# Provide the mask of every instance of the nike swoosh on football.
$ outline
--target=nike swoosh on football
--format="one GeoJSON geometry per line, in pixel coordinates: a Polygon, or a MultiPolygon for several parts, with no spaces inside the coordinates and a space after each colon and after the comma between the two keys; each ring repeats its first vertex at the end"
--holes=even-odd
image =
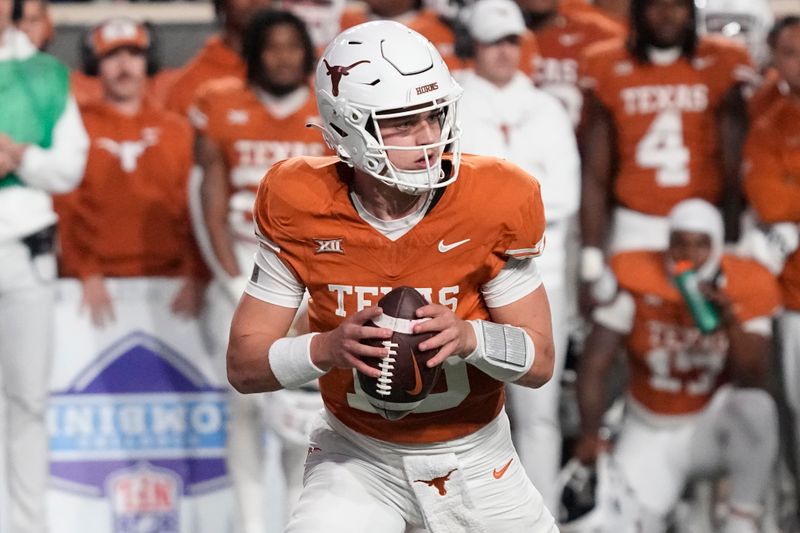
{"type": "Polygon", "coordinates": [[[459,241],[449,244],[445,244],[442,239],[438,244],[438,249],[440,253],[445,253],[449,251],[470,241],[472,239],[468,238],[461,241],[459,241]]]}
{"type": "Polygon", "coordinates": [[[415,396],[419,394],[422,390],[423,386],[420,369],[419,369],[416,356],[412,349],[412,363],[414,371],[415,385],[411,390],[405,390],[410,395],[415,396]]]}
{"type": "Polygon", "coordinates": [[[499,479],[503,477],[506,472],[513,461],[513,457],[500,469],[494,469],[492,473],[492,474],[495,479],[499,479]]]}

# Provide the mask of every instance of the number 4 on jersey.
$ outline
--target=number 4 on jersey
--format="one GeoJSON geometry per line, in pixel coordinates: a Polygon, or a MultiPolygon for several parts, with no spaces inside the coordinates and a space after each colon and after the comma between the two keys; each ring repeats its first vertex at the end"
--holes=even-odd
{"type": "Polygon", "coordinates": [[[689,171],[688,167],[690,156],[688,148],[684,145],[682,121],[680,111],[676,109],[662,111],[657,115],[645,135],[638,144],[636,150],[636,163],[643,168],[651,168],[656,169],[656,183],[662,187],[678,187],[687,185],[689,181],[689,171]]]}

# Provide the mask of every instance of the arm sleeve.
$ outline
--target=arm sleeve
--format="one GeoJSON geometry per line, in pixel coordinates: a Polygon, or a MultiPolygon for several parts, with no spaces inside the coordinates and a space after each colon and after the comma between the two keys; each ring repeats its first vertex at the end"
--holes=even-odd
{"type": "Polygon", "coordinates": [[[518,300],[536,290],[542,283],[540,272],[534,258],[525,259],[510,259],[496,276],[481,287],[481,292],[488,308],[494,308],[505,306],[518,300]]]}
{"type": "Polygon", "coordinates": [[[274,250],[270,246],[260,243],[256,253],[252,275],[245,289],[246,293],[260,300],[283,307],[296,308],[300,306],[306,288],[298,281],[293,273],[277,256],[274,250]]]}
{"type": "Polygon", "coordinates": [[[74,97],[70,95],[64,111],[54,126],[51,147],[46,149],[35,145],[28,145],[23,154],[21,163],[16,173],[27,185],[50,192],[62,193],[70,191],[78,185],[84,172],[89,144],[89,139],[81,119],[74,97]]]}

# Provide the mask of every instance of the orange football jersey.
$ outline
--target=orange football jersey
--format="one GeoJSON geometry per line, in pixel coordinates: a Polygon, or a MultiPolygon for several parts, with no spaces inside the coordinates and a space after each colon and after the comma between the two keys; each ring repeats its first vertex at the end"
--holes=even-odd
{"type": "Polygon", "coordinates": [[[770,109],[781,96],[782,93],[781,88],[780,76],[776,69],[768,69],[764,76],[763,81],[748,100],[748,112],[752,121],[757,120],[770,109]]]}
{"type": "MultiPolygon", "coordinates": [[[[348,182],[351,171],[335,158],[296,158],[275,164],[260,186],[255,211],[259,231],[310,292],[309,317],[312,331],[327,331],[336,327],[345,317],[375,303],[395,286],[407,285],[415,287],[430,301],[450,307],[461,319],[485,319],[490,316],[479,288],[498,274],[508,258],[537,256],[542,248],[545,223],[539,183],[518,168],[498,159],[464,155],[457,182],[447,187],[425,217],[405,235],[393,242],[360,218],[350,199],[348,182]],[[461,242],[456,248],[446,245],[461,242]]],[[[504,401],[503,384],[459,360],[453,364],[445,363],[443,376],[418,410],[398,421],[388,421],[374,413],[354,380],[354,370],[334,369],[319,380],[325,406],[346,425],[368,436],[391,442],[416,443],[444,441],[470,434],[492,420],[499,413],[504,401]]]]}
{"type": "Polygon", "coordinates": [[[611,113],[616,131],[618,173],[614,182],[614,194],[617,201],[630,209],[651,215],[664,216],[681,200],[697,197],[716,204],[721,193],[722,181],[719,154],[716,112],[726,93],[737,83],[751,81],[754,74],[746,49],[732,41],[713,37],[700,39],[695,57],[689,61],[683,57],[668,65],[641,64],[631,55],[622,41],[601,42],[587,50],[582,73],[582,83],[594,93],[611,113]]]}
{"type": "Polygon", "coordinates": [[[581,113],[583,97],[578,85],[579,79],[579,60],[584,50],[593,44],[611,39],[624,37],[626,32],[625,28],[606,17],[589,12],[579,12],[562,9],[554,23],[534,32],[538,51],[536,56],[526,58],[527,66],[524,62],[522,70],[531,73],[534,83],[558,98],[569,112],[574,124],[578,123],[581,113]]]}
{"type": "Polygon", "coordinates": [[[125,116],[101,100],[82,108],[82,117],[91,142],[85,173],[79,188],[60,199],[57,204],[69,222],[62,227],[62,272],[67,276],[83,277],[99,273],[108,276],[177,276],[203,273],[202,263],[193,241],[189,222],[187,183],[192,163],[193,132],[185,119],[152,103],[146,103],[136,116],[125,116]]]}
{"type": "MultiPolygon", "coordinates": [[[[800,223],[800,104],[793,96],[780,96],[770,109],[753,124],[745,148],[745,191],[748,199],[762,221],[767,223],[786,222],[800,223]]],[[[800,310],[800,251],[796,251],[788,258],[780,278],[786,307],[796,311],[800,310]]]]}
{"type": "Polygon", "coordinates": [[[308,123],[320,123],[313,91],[309,90],[305,104],[293,113],[283,118],[274,116],[251,89],[235,77],[212,81],[201,88],[195,106],[190,112],[193,124],[201,133],[217,143],[222,150],[231,188],[231,196],[229,201],[231,229],[238,239],[255,242],[253,219],[253,206],[259,183],[267,170],[278,161],[302,155],[319,156],[331,154],[318,129],[307,127],[308,123]]]}
{"type": "Polygon", "coordinates": [[[177,78],[173,80],[165,98],[166,107],[185,116],[196,98],[198,89],[209,80],[230,77],[234,77],[245,80],[246,68],[242,57],[224,43],[219,36],[214,36],[207,41],[204,47],[181,71],[177,78]]]}
{"type": "MultiPolygon", "coordinates": [[[[704,335],[695,326],[688,307],[666,273],[664,253],[660,252],[637,252],[621,253],[612,258],[611,265],[621,287],[631,294],[636,304],[632,330],[627,339],[627,352],[630,372],[629,387],[631,395],[641,404],[654,413],[666,415],[690,414],[703,408],[710,400],[714,392],[725,379],[729,338],[723,329],[704,335]]],[[[767,270],[754,261],[733,256],[724,256],[721,265],[724,282],[723,290],[733,303],[738,320],[744,322],[754,318],[773,315],[781,305],[780,293],[776,280],[767,270]]]]}
{"type": "Polygon", "coordinates": [[[79,107],[83,106],[97,100],[101,99],[103,95],[103,88],[98,78],[93,76],[89,76],[78,70],[72,70],[70,73],[70,89],[79,107]]]}

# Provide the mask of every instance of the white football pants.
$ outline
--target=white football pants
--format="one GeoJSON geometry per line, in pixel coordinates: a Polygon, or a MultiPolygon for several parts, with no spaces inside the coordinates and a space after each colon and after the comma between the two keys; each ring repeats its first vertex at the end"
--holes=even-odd
{"type": "Polygon", "coordinates": [[[795,454],[794,461],[800,478],[800,312],[786,310],[779,319],[779,327],[781,344],[782,368],[786,400],[792,414],[792,419],[795,435],[795,454]]]}
{"type": "Polygon", "coordinates": [[[52,254],[41,255],[32,260],[27,247],[17,241],[0,243],[0,377],[2,381],[5,410],[5,480],[9,497],[7,524],[10,533],[44,533],[46,529],[46,491],[49,467],[48,454],[48,438],[45,421],[52,356],[52,338],[54,327],[54,291],[55,259],[52,254]]]}
{"type": "Polygon", "coordinates": [[[557,533],[554,519],[543,503],[541,496],[527,477],[511,442],[508,419],[504,412],[485,427],[466,437],[447,442],[424,445],[398,445],[366,437],[348,428],[324,410],[312,431],[302,493],[286,531],[291,533],[397,533],[424,528],[430,533],[557,533]]]}
{"type": "Polygon", "coordinates": [[[535,389],[511,384],[506,387],[514,443],[526,472],[543,497],[546,506],[550,509],[557,509],[559,498],[556,481],[561,467],[562,438],[559,417],[559,406],[561,387],[561,378],[565,364],[568,339],[566,289],[562,279],[549,283],[549,279],[544,280],[550,306],[555,354],[554,370],[551,380],[542,387],[535,389]]]}
{"type": "Polygon", "coordinates": [[[659,520],[660,524],[648,526],[647,533],[661,533],[666,526],[665,518],[679,500],[687,480],[691,477],[726,472],[731,483],[729,506],[753,514],[758,514],[761,510],[778,453],[778,426],[776,406],[769,394],[759,389],[738,389],[727,386],[719,390],[704,411],[694,416],[656,417],[644,413],[641,407],[632,407],[626,415],[618,440],[614,447],[613,453],[620,468],[643,507],[659,520]]]}

